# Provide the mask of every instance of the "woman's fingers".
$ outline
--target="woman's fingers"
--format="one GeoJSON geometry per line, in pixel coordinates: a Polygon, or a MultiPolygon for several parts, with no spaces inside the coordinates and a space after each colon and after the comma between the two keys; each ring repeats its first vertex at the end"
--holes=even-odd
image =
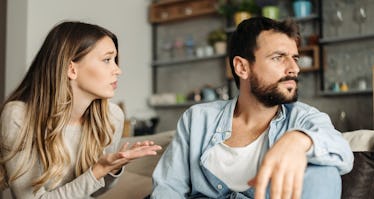
{"type": "Polygon", "coordinates": [[[149,155],[156,155],[158,151],[162,149],[161,146],[157,145],[153,145],[151,146],[143,146],[123,152],[122,153],[124,157],[130,160],[142,157],[149,155]]]}

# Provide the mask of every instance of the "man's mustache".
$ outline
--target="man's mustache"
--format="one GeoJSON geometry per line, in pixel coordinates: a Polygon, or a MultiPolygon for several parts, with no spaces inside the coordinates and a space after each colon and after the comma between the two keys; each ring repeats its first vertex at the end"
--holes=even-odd
{"type": "Polygon", "coordinates": [[[292,76],[286,76],[282,78],[277,82],[289,81],[290,80],[294,80],[297,84],[299,80],[298,77],[292,76]]]}

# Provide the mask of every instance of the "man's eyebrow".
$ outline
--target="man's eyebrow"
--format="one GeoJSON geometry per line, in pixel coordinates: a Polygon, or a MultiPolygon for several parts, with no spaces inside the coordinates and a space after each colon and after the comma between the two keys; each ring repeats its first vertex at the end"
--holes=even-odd
{"type": "MultiPolygon", "coordinates": [[[[268,55],[265,57],[270,57],[275,55],[282,56],[287,56],[288,54],[288,53],[281,51],[274,51],[272,52],[268,55]]],[[[301,56],[299,54],[295,54],[291,56],[294,58],[298,58],[301,56]]]]}
{"type": "Polygon", "coordinates": [[[274,51],[272,52],[265,57],[270,57],[276,55],[285,56],[288,54],[282,51],[274,51]]]}

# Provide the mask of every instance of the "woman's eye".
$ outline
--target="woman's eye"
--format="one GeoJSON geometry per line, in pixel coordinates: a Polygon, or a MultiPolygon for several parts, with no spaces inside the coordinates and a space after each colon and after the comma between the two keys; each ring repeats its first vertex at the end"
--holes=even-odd
{"type": "Polygon", "coordinates": [[[111,59],[109,58],[107,58],[103,60],[105,63],[109,63],[111,59]]]}

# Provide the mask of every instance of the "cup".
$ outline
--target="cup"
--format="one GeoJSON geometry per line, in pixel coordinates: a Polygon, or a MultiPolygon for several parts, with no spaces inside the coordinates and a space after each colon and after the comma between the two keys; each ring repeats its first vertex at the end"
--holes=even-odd
{"type": "Polygon", "coordinates": [[[361,90],[366,90],[367,88],[367,84],[365,80],[359,80],[358,83],[358,89],[361,90]]]}
{"type": "Polygon", "coordinates": [[[298,61],[298,63],[299,67],[304,68],[312,67],[313,62],[313,58],[309,56],[301,55],[298,61]]]}
{"type": "Polygon", "coordinates": [[[312,6],[310,1],[304,0],[300,0],[302,1],[295,1],[293,4],[293,9],[295,17],[305,17],[310,15],[311,13],[311,8],[312,6]]]}
{"type": "Polygon", "coordinates": [[[264,6],[262,9],[262,15],[265,17],[270,18],[276,20],[280,19],[279,18],[279,8],[276,6],[264,6]]]}

